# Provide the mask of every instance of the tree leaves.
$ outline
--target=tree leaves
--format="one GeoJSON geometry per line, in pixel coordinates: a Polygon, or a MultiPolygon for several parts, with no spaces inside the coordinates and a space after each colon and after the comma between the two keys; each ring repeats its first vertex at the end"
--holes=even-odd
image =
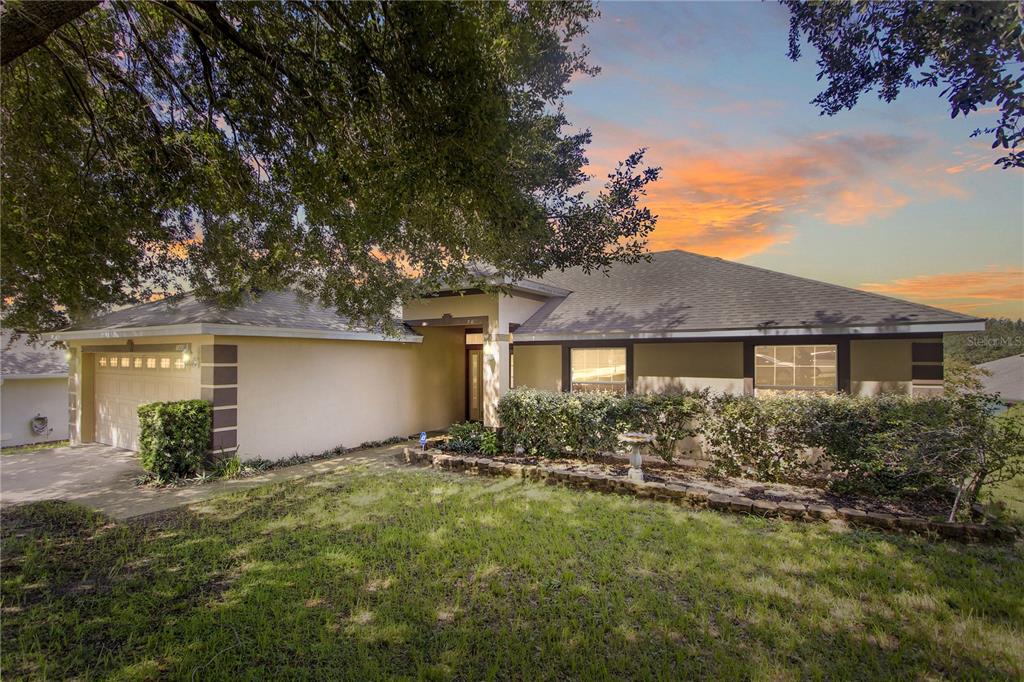
{"type": "Polygon", "coordinates": [[[608,268],[614,261],[641,258],[655,219],[641,204],[644,187],[659,175],[636,153],[609,175],[605,190],[594,197],[582,191],[589,131],[572,132],[560,108],[571,76],[595,72],[580,41],[596,11],[589,3],[466,3],[184,2],[169,0],[159,3],[112,2],[90,12],[3,68],[2,132],[5,142],[2,253],[5,322],[31,330],[53,328],[107,306],[137,301],[163,290],[192,287],[199,295],[229,306],[246,291],[294,287],[361,321],[376,322],[388,317],[395,301],[427,289],[468,279],[470,262],[487,261],[509,277],[536,276],[553,267],[608,268]]]}
{"type": "Polygon", "coordinates": [[[779,0],[790,9],[789,55],[794,61],[801,57],[803,39],[819,51],[817,80],[828,79],[827,87],[812,102],[826,115],[855,107],[861,95],[875,89],[882,100],[891,103],[902,89],[946,85],[939,94],[949,102],[951,118],[976,112],[988,104],[997,106],[1000,117],[996,126],[975,130],[972,136],[993,135],[992,148],[1010,150],[994,162],[1003,168],[1024,167],[1024,156],[1017,149],[1024,141],[1024,33],[1020,2],[836,2],[806,3],[799,0],[779,0]]]}

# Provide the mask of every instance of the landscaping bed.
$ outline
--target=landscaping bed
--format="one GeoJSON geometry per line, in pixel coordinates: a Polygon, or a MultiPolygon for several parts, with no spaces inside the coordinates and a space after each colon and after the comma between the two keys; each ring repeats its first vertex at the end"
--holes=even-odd
{"type": "Polygon", "coordinates": [[[685,470],[679,467],[651,467],[660,474],[646,475],[644,482],[627,478],[628,465],[620,464],[618,458],[606,456],[589,460],[557,459],[495,455],[486,457],[406,447],[400,457],[408,464],[426,464],[439,468],[489,475],[549,481],[578,488],[635,495],[639,497],[671,501],[691,507],[808,521],[840,519],[852,524],[910,532],[929,533],[946,538],[964,541],[1008,541],[1017,538],[1018,530],[1010,526],[987,523],[953,523],[923,516],[919,511],[875,501],[837,499],[819,490],[784,484],[766,484],[738,479],[716,480],[699,476],[696,469],[685,470]]]}
{"type": "MultiPolygon", "coordinates": [[[[839,495],[820,488],[782,483],[768,483],[739,477],[713,476],[708,473],[708,463],[700,460],[684,460],[668,464],[659,458],[644,456],[643,473],[645,481],[669,484],[682,484],[703,488],[712,493],[744,496],[748,498],[782,502],[794,502],[830,505],[837,508],[850,507],[866,511],[926,517],[942,517],[948,509],[930,500],[881,500],[852,495],[839,495]]],[[[510,464],[537,465],[548,465],[567,470],[602,473],[617,477],[626,478],[629,468],[628,457],[606,454],[586,459],[578,458],[547,458],[520,456],[499,453],[491,459],[510,464]]]]}

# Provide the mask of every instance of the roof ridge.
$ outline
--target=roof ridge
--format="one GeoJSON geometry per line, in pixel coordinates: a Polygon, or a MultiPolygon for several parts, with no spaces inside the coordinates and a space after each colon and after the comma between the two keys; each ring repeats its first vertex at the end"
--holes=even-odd
{"type": "Polygon", "coordinates": [[[875,298],[903,304],[908,304],[933,311],[960,316],[966,321],[982,321],[986,318],[973,317],[962,313],[882,294],[867,291],[834,283],[770,269],[758,266],[722,258],[679,249],[672,249],[664,252],[652,252],[652,255],[675,252],[699,257],[703,259],[717,261],[728,265],[755,270],[774,276],[789,277],[814,284],[827,286],[836,289],[853,293],[867,297],[875,298]]]}

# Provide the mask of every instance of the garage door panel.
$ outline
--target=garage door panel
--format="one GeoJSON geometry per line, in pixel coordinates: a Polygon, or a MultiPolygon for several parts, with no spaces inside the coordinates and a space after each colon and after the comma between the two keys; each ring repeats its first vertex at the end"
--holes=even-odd
{"type": "Polygon", "coordinates": [[[181,366],[180,356],[175,354],[147,355],[105,356],[105,362],[97,361],[94,384],[95,426],[95,441],[137,451],[139,431],[137,411],[139,406],[151,402],[181,400],[199,396],[199,368],[181,366]]]}

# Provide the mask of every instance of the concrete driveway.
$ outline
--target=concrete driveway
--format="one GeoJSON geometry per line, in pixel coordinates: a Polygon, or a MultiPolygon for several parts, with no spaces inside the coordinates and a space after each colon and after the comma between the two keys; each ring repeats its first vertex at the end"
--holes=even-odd
{"type": "Polygon", "coordinates": [[[118,519],[129,518],[201,501],[218,494],[250,488],[276,481],[291,480],[356,467],[388,468],[394,465],[395,456],[408,443],[354,452],[334,458],[275,470],[256,476],[174,488],[138,487],[133,480],[143,472],[136,453],[105,445],[93,444],[56,448],[0,457],[0,506],[51,499],[71,501],[91,507],[118,519]]]}
{"type": "Polygon", "coordinates": [[[5,505],[51,499],[74,501],[95,506],[92,502],[105,500],[111,496],[120,497],[129,493],[138,494],[138,489],[132,480],[144,472],[135,452],[99,444],[84,445],[40,450],[0,457],[0,504],[5,505]]]}

